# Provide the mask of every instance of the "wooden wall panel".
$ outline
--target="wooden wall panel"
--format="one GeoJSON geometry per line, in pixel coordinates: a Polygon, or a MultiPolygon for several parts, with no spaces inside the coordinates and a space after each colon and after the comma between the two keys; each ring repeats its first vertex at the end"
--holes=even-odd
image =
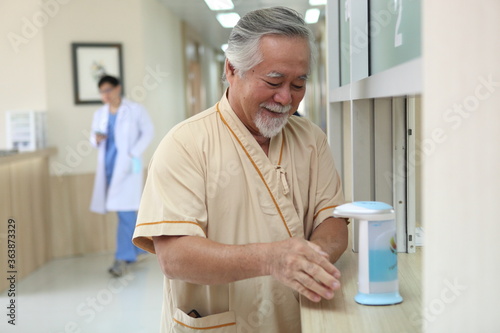
{"type": "Polygon", "coordinates": [[[89,253],[114,251],[116,228],[117,223],[116,218],[116,213],[110,213],[103,215],[92,213],[89,209],[93,186],[94,174],[84,174],[81,175],[52,176],[51,179],[51,214],[52,244],[51,248],[53,257],[58,258],[89,253]]]}
{"type": "Polygon", "coordinates": [[[10,179],[10,167],[6,164],[0,164],[0,262],[0,266],[2,269],[0,275],[0,291],[5,289],[8,283],[6,279],[7,277],[7,270],[5,268],[7,264],[7,250],[8,220],[12,217],[11,212],[11,202],[10,179]]]}
{"type": "Polygon", "coordinates": [[[73,249],[74,243],[73,234],[76,234],[76,224],[71,222],[73,219],[71,214],[72,210],[70,206],[73,199],[68,183],[67,177],[50,176],[50,195],[51,199],[50,204],[50,217],[51,243],[50,247],[51,257],[63,257],[72,255],[74,253],[73,249]]]}
{"type": "Polygon", "coordinates": [[[76,197],[75,210],[78,220],[79,232],[81,236],[79,243],[79,248],[82,253],[87,253],[109,251],[114,251],[116,228],[116,213],[109,213],[105,215],[97,214],[90,211],[90,204],[93,187],[94,175],[90,174],[78,175],[72,177],[72,186],[76,197]]]}
{"type": "Polygon", "coordinates": [[[32,236],[34,233],[33,227],[36,222],[33,216],[32,211],[33,202],[31,202],[31,190],[30,185],[35,177],[31,173],[30,161],[23,161],[10,165],[10,180],[12,203],[12,215],[16,222],[16,239],[18,276],[21,278],[37,267],[35,257],[37,250],[32,240],[32,236]]]}
{"type": "Polygon", "coordinates": [[[50,244],[50,239],[48,238],[50,233],[48,222],[50,217],[49,212],[49,202],[50,202],[48,190],[48,170],[46,160],[38,159],[28,165],[31,178],[28,186],[30,199],[28,200],[32,203],[30,211],[31,215],[31,225],[30,238],[28,238],[33,244],[35,251],[33,254],[35,267],[39,267],[50,259],[50,254],[48,248],[48,244],[50,244]]]}
{"type": "MultiPolygon", "coordinates": [[[[7,227],[8,219],[12,218],[15,222],[15,268],[17,280],[21,279],[38,268],[50,259],[50,254],[48,249],[49,243],[47,239],[49,233],[48,226],[49,212],[48,207],[49,199],[47,161],[50,151],[46,151],[39,154],[35,153],[20,154],[19,156],[2,158],[0,165],[0,184],[2,191],[0,196],[1,206],[1,227],[0,231],[2,243],[0,258],[2,268],[7,268],[7,227]]],[[[6,289],[8,283],[3,275],[0,284],[0,290],[6,289]]],[[[2,269],[2,274],[6,274],[7,269],[2,269]]]]}

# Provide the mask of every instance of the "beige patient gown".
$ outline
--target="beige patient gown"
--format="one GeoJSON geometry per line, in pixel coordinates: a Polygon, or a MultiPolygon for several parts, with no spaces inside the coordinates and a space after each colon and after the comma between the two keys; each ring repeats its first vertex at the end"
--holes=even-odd
{"type": "MultiPolygon", "coordinates": [[[[283,131],[271,139],[268,157],[233,111],[225,95],[217,105],[179,124],[169,132],[159,145],[152,159],[141,202],[133,243],[153,253],[152,236],[167,235],[189,235],[203,237],[225,244],[242,244],[279,241],[292,237],[309,237],[316,226],[331,216],[333,207],[344,202],[341,185],[325,135],[317,126],[303,118],[292,116],[283,131]]],[[[266,276],[220,285],[198,285],[165,278],[161,332],[254,332],[287,333],[300,332],[300,318],[298,294],[271,277],[266,276]],[[194,308],[203,318],[192,318],[186,314],[194,308]]]]}

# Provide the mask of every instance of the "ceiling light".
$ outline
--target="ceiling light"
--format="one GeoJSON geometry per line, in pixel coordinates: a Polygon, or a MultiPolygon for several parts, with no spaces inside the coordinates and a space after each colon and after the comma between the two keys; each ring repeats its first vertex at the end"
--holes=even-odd
{"type": "Polygon", "coordinates": [[[317,8],[307,9],[305,16],[305,22],[309,24],[312,24],[317,23],[320,15],[320,10],[317,8]]]}
{"type": "Polygon", "coordinates": [[[206,3],[210,9],[214,11],[223,10],[229,10],[234,8],[234,6],[231,0],[205,0],[206,3]]]}
{"type": "Polygon", "coordinates": [[[327,0],[309,0],[309,4],[310,6],[325,5],[327,4],[327,0]]]}
{"type": "Polygon", "coordinates": [[[222,51],[225,52],[228,47],[228,46],[227,42],[225,45],[224,43],[221,47],[222,51]]]}
{"type": "Polygon", "coordinates": [[[234,27],[237,23],[239,21],[240,17],[237,13],[220,13],[222,14],[217,14],[217,19],[224,28],[230,28],[234,27]]]}

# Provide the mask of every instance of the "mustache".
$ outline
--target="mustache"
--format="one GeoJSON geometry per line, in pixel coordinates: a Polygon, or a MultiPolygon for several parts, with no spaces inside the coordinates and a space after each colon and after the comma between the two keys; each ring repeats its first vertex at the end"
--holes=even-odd
{"type": "Polygon", "coordinates": [[[259,106],[267,109],[274,112],[279,113],[288,113],[290,110],[292,106],[290,104],[284,106],[279,104],[265,103],[261,103],[259,106]]]}

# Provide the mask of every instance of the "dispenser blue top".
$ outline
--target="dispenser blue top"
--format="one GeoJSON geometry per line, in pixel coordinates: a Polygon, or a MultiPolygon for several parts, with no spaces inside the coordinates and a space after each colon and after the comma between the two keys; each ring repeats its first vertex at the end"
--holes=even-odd
{"type": "Polygon", "coordinates": [[[339,217],[355,218],[355,219],[375,221],[378,220],[383,220],[394,219],[395,215],[393,207],[383,202],[371,201],[359,201],[357,202],[349,203],[339,206],[334,209],[334,216],[339,217]]]}
{"type": "Polygon", "coordinates": [[[369,201],[361,201],[357,202],[353,202],[353,205],[358,206],[364,208],[368,210],[372,210],[381,212],[384,211],[388,211],[392,210],[393,207],[383,202],[369,201]]]}

